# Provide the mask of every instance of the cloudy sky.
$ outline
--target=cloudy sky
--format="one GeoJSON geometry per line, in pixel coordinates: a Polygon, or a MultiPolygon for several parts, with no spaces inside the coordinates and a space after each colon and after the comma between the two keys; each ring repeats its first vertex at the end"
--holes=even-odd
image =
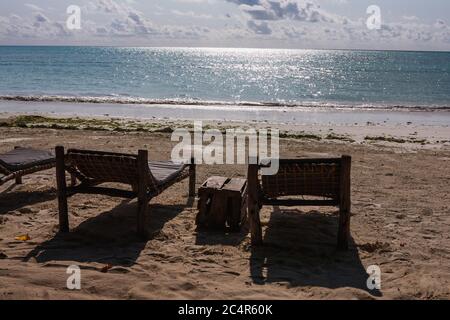
{"type": "Polygon", "coordinates": [[[450,51],[450,1],[445,0],[251,0],[1,0],[0,5],[0,45],[28,44],[59,45],[175,46],[315,48],[438,50],[450,51]],[[81,30],[69,30],[66,23],[68,16],[67,9],[71,4],[81,8],[81,30]],[[382,25],[377,29],[368,29],[367,22],[369,15],[366,11],[370,5],[377,5],[380,9],[382,25]]]}

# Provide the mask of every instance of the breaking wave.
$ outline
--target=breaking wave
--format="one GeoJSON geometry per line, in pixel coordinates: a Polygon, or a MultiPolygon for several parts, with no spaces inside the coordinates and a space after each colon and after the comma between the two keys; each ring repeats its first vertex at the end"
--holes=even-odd
{"type": "Polygon", "coordinates": [[[33,102],[50,102],[73,103],[110,104],[156,105],[162,106],[166,105],[177,106],[208,106],[212,107],[217,106],[221,107],[232,106],[252,107],[285,108],[287,107],[292,108],[328,108],[348,110],[375,110],[398,111],[426,111],[430,112],[437,111],[450,111],[450,106],[446,105],[432,105],[422,106],[391,104],[393,105],[383,104],[344,104],[325,102],[327,103],[315,102],[285,102],[281,101],[273,102],[232,101],[214,101],[191,99],[154,99],[134,97],[116,96],[72,96],[50,95],[0,95],[0,101],[33,102]]]}

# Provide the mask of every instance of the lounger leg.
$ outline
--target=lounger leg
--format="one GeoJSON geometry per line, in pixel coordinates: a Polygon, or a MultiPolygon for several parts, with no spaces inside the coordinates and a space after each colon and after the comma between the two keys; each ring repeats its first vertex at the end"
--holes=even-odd
{"type": "Polygon", "coordinates": [[[248,212],[250,225],[251,235],[251,241],[252,245],[262,245],[263,241],[262,236],[262,229],[260,221],[260,217],[259,213],[260,209],[258,201],[258,191],[257,187],[258,181],[258,165],[254,164],[249,164],[248,173],[248,212]]]}
{"type": "Polygon", "coordinates": [[[76,176],[72,174],[71,175],[71,184],[69,184],[73,187],[76,186],[77,180],[76,176]]]}
{"type": "Polygon", "coordinates": [[[189,197],[195,197],[196,193],[196,189],[195,191],[196,185],[196,166],[194,158],[191,158],[191,162],[189,166],[189,197]]]}
{"type": "Polygon", "coordinates": [[[340,196],[339,226],[338,233],[338,245],[337,243],[338,250],[348,250],[350,234],[350,228],[351,206],[351,157],[347,156],[342,157],[341,167],[340,190],[341,195],[340,196]]]}
{"type": "Polygon", "coordinates": [[[56,167],[57,189],[58,200],[59,218],[59,222],[60,232],[64,233],[69,232],[68,207],[67,200],[67,189],[65,173],[65,159],[64,148],[60,146],[55,148],[56,160],[56,167]]]}
{"type": "Polygon", "coordinates": [[[139,237],[145,240],[145,238],[146,240],[148,235],[146,229],[147,223],[148,207],[149,199],[145,196],[141,196],[141,194],[138,198],[138,207],[137,228],[137,232],[139,237]]]}
{"type": "MultiPolygon", "coordinates": [[[[15,184],[18,185],[22,184],[23,183],[22,178],[22,176],[17,176],[15,179],[15,184]]],[[[14,149],[20,149],[20,147],[19,146],[15,146],[14,149]]]]}
{"type": "Polygon", "coordinates": [[[348,250],[348,245],[350,234],[350,211],[344,208],[340,209],[339,217],[339,221],[338,240],[338,250],[348,250]]]}
{"type": "Polygon", "coordinates": [[[144,240],[146,240],[148,235],[146,229],[147,225],[148,205],[150,200],[147,194],[147,187],[145,177],[148,172],[148,152],[145,150],[138,150],[138,172],[140,173],[138,176],[138,184],[137,188],[138,196],[138,202],[137,225],[137,230],[138,236],[144,240]]]}

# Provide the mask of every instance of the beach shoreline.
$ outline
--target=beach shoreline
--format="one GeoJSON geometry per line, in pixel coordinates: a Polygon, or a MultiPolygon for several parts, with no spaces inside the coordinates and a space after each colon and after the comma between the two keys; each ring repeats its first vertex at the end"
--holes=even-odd
{"type": "Polygon", "coordinates": [[[396,125],[404,125],[410,123],[414,123],[422,125],[431,125],[450,126],[450,109],[444,108],[387,108],[370,107],[312,106],[307,107],[259,106],[246,106],[231,104],[220,105],[158,104],[134,104],[61,102],[21,101],[0,101],[0,115],[5,114],[33,114],[72,117],[101,117],[124,118],[138,120],[188,120],[248,122],[256,122],[276,124],[298,124],[357,125],[369,123],[396,125]]]}
{"type": "Polygon", "coordinates": [[[9,127],[49,128],[58,129],[94,130],[128,132],[170,132],[180,128],[192,129],[195,122],[201,123],[204,129],[217,129],[223,131],[230,129],[260,129],[279,130],[280,137],[292,139],[362,144],[397,147],[409,150],[430,149],[438,149],[447,150],[450,146],[450,124],[436,124],[427,120],[428,111],[418,116],[423,120],[402,123],[361,121],[354,123],[350,121],[339,123],[313,122],[309,123],[281,122],[231,120],[223,120],[179,119],[179,116],[171,118],[170,117],[156,118],[116,117],[109,115],[77,115],[73,114],[37,112],[23,113],[19,112],[0,112],[0,126],[9,127]]]}

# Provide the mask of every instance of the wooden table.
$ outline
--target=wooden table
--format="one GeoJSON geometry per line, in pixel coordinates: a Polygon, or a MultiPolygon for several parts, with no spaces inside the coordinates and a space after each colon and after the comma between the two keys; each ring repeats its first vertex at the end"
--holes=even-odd
{"type": "Polygon", "coordinates": [[[239,231],[242,225],[246,224],[247,214],[247,180],[239,178],[229,178],[217,176],[209,177],[198,190],[199,199],[198,206],[199,211],[196,220],[197,226],[202,229],[215,230],[224,230],[239,231]]]}

